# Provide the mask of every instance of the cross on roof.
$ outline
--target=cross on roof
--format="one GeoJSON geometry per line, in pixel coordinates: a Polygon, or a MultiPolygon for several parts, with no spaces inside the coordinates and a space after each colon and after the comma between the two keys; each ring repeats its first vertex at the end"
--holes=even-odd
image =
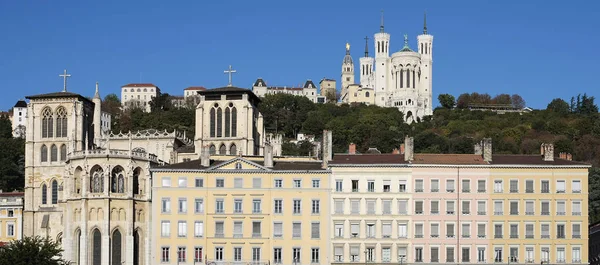
{"type": "Polygon", "coordinates": [[[231,87],[232,85],[232,74],[237,72],[235,71],[237,70],[233,70],[231,65],[230,64],[228,70],[225,70],[224,73],[229,75],[229,81],[228,86],[231,87]]]}
{"type": "Polygon", "coordinates": [[[62,93],[63,92],[67,92],[67,78],[72,76],[69,74],[67,74],[67,70],[65,69],[63,74],[62,74],[58,76],[63,77],[64,81],[64,85],[62,93]]]}

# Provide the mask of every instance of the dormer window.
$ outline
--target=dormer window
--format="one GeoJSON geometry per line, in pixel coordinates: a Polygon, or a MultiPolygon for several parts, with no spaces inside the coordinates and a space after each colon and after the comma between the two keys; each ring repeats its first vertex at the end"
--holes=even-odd
{"type": "Polygon", "coordinates": [[[237,162],[235,165],[235,169],[242,169],[242,165],[241,162],[237,162]]]}

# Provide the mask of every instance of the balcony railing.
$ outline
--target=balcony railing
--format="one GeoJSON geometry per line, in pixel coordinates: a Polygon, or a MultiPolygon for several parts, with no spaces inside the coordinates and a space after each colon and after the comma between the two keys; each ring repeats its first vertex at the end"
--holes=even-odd
{"type": "Polygon", "coordinates": [[[541,235],[541,238],[544,239],[548,239],[551,237],[548,235],[541,235]]]}
{"type": "Polygon", "coordinates": [[[564,212],[557,212],[558,217],[559,216],[563,216],[567,214],[564,212]]]}
{"type": "Polygon", "coordinates": [[[487,191],[484,189],[478,189],[477,192],[480,193],[484,193],[487,191]]]}
{"type": "Polygon", "coordinates": [[[496,239],[500,238],[503,238],[503,235],[501,234],[497,234],[493,236],[495,237],[493,238],[498,238],[496,239]]]}
{"type": "Polygon", "coordinates": [[[465,193],[470,193],[470,189],[462,189],[462,192],[465,193]]]}
{"type": "Polygon", "coordinates": [[[437,192],[439,192],[439,189],[431,189],[431,191],[432,193],[437,192]]]}
{"type": "Polygon", "coordinates": [[[532,212],[525,212],[526,215],[533,215],[536,213],[532,212]]]}
{"type": "Polygon", "coordinates": [[[416,233],[415,238],[423,238],[423,235],[421,234],[417,234],[416,233]]]}
{"type": "Polygon", "coordinates": [[[501,211],[496,211],[495,210],[494,215],[503,215],[503,212],[501,211]]]}
{"type": "Polygon", "coordinates": [[[477,214],[480,215],[486,215],[486,212],[484,211],[478,211],[477,214]]]}
{"type": "Polygon", "coordinates": [[[575,239],[580,239],[581,237],[581,235],[572,235],[572,238],[575,239]]]}
{"type": "Polygon", "coordinates": [[[549,211],[543,211],[542,210],[541,215],[549,215],[549,211]]]}
{"type": "Polygon", "coordinates": [[[580,216],[581,214],[581,212],[572,212],[572,215],[575,216],[580,216]]]}
{"type": "Polygon", "coordinates": [[[455,189],[447,189],[446,191],[450,193],[456,192],[455,191],[455,189]]]}
{"type": "Polygon", "coordinates": [[[512,234],[511,233],[510,238],[516,239],[514,238],[519,238],[518,235],[512,234]]]}
{"type": "Polygon", "coordinates": [[[415,188],[415,192],[418,193],[423,192],[423,191],[422,187],[421,189],[415,188]]]}

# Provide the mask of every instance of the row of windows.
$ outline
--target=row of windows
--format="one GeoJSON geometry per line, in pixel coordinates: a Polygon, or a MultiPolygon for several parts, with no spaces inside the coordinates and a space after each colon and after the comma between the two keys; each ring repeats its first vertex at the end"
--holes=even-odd
{"type": "MultiPolygon", "coordinates": [[[[272,260],[274,264],[280,264],[284,263],[295,264],[302,264],[302,248],[296,247],[291,249],[291,257],[289,261],[284,261],[283,259],[284,249],[280,247],[273,248],[272,254],[272,258],[263,255],[261,247],[252,247],[251,256],[244,256],[243,247],[236,246],[226,250],[225,247],[218,246],[214,248],[214,261],[219,262],[227,261],[240,262],[250,261],[258,263],[267,260],[272,260]]],[[[194,247],[190,256],[188,253],[188,249],[182,246],[176,247],[175,258],[177,263],[183,263],[188,262],[199,263],[203,262],[204,251],[203,247],[194,247]]],[[[166,246],[161,247],[160,262],[171,262],[171,248],[166,246]]],[[[320,263],[320,248],[310,248],[310,263],[320,263]]]]}
{"type": "MultiPolygon", "coordinates": [[[[135,88],[131,88],[129,91],[126,87],[125,89],[124,87],[123,92],[143,92],[141,91],[146,92],[148,92],[148,89],[147,88],[143,88],[143,90],[139,88],[137,88],[137,91],[136,90],[135,88]]],[[[150,87],[149,92],[154,92],[154,90],[155,89],[151,88],[150,87]]]]}
{"type": "MultiPolygon", "coordinates": [[[[487,247],[460,247],[460,257],[455,246],[444,246],[446,247],[433,246],[426,248],[420,247],[414,247],[413,254],[414,252],[413,262],[453,263],[458,262],[466,263],[471,262],[483,263],[488,262],[494,262],[535,263],[535,246],[525,246],[523,254],[523,248],[515,247],[509,247],[506,253],[504,247],[497,246],[493,247],[492,256],[488,258],[487,247]]],[[[389,245],[379,248],[372,246],[366,246],[362,252],[360,245],[351,245],[346,251],[344,245],[334,246],[334,262],[358,262],[362,259],[369,262],[373,262],[378,261],[377,254],[381,255],[380,262],[390,262],[394,261],[400,263],[405,262],[410,263],[407,258],[407,247],[403,246],[397,247],[396,256],[396,260],[392,260],[392,249],[389,245]]],[[[538,247],[538,261],[545,263],[552,261],[558,263],[566,263],[566,246],[557,246],[551,254],[550,247],[538,247]]],[[[581,263],[581,246],[572,246],[570,253],[572,263],[581,263]]]]}
{"type": "MultiPolygon", "coordinates": [[[[365,222],[361,230],[361,223],[357,221],[350,221],[348,227],[345,222],[334,221],[334,238],[393,238],[404,239],[409,238],[408,224],[404,221],[397,221],[396,226],[397,230],[393,231],[394,226],[392,221],[382,221],[379,223],[368,221],[365,222]]],[[[457,238],[456,230],[459,229],[454,222],[443,223],[441,227],[439,222],[429,222],[429,231],[424,229],[424,223],[415,223],[412,238],[425,238],[425,231],[429,233],[428,237],[433,238],[457,238]],[[441,228],[445,228],[444,232],[441,228]]],[[[519,235],[520,231],[519,224],[515,224],[511,223],[507,225],[494,223],[492,227],[493,229],[493,238],[498,239],[508,238],[512,239],[534,239],[535,224],[531,223],[525,223],[525,235],[519,235]],[[504,233],[505,226],[509,230],[508,237],[504,233]]],[[[481,223],[473,224],[469,223],[461,223],[460,226],[461,231],[460,238],[474,238],[483,239],[488,238],[487,223],[481,223]],[[476,228],[476,235],[472,235],[474,231],[476,228]]],[[[538,223],[540,235],[540,239],[563,239],[567,238],[567,225],[563,223],[557,224],[553,236],[551,233],[549,223],[538,223]]],[[[571,223],[571,239],[581,239],[581,223],[571,223]]]]}
{"type": "Polygon", "coordinates": [[[63,107],[58,107],[55,113],[48,107],[42,111],[42,138],[51,138],[55,136],[58,137],[67,137],[68,128],[67,125],[68,122],[66,109],[63,107]],[[56,126],[53,125],[56,124],[56,126]]]}
{"type": "MultiPolygon", "coordinates": [[[[233,198],[233,209],[232,213],[237,214],[244,214],[243,199],[241,198],[233,198]]],[[[225,205],[225,200],[218,197],[215,201],[215,214],[223,214],[226,212],[225,205]]],[[[284,206],[283,199],[275,199],[273,203],[273,214],[283,214],[284,206]]],[[[252,201],[252,213],[257,214],[262,214],[262,200],[254,198],[252,201]]],[[[302,214],[302,199],[293,199],[291,206],[294,214],[302,214]]],[[[161,213],[171,213],[171,202],[170,198],[162,198],[161,203],[161,213]]],[[[202,199],[198,198],[194,200],[194,213],[204,213],[204,200],[202,199]]],[[[188,203],[186,198],[179,198],[178,203],[178,213],[187,213],[188,203]]],[[[320,199],[311,199],[311,214],[320,214],[320,199]]]]}
{"type": "Polygon", "coordinates": [[[237,109],[233,105],[233,103],[229,103],[229,107],[225,107],[224,120],[223,119],[223,112],[221,107],[216,103],[210,110],[210,137],[237,137],[237,109]]]}
{"type": "MultiPolygon", "coordinates": [[[[253,177],[252,180],[252,188],[263,188],[262,181],[263,177],[253,177]]],[[[240,177],[234,177],[233,188],[244,188],[244,178],[240,177]]],[[[214,187],[219,188],[225,188],[226,184],[225,178],[215,178],[214,187]]],[[[179,177],[177,180],[177,187],[188,187],[188,177],[179,177]]],[[[162,187],[175,187],[175,185],[172,185],[170,177],[163,177],[161,180],[162,187]]],[[[200,188],[205,187],[204,178],[194,178],[194,187],[200,188]]],[[[279,178],[274,180],[273,187],[276,188],[284,188],[284,179],[279,178]]],[[[292,179],[292,188],[303,188],[302,179],[292,179]]],[[[313,179],[311,182],[311,188],[320,188],[320,179],[313,179]]],[[[241,163],[236,163],[236,169],[241,169],[241,163]]]]}
{"type": "MultiPolygon", "coordinates": [[[[396,207],[391,206],[394,200],[390,199],[382,199],[380,204],[376,199],[367,199],[363,205],[360,199],[349,199],[350,203],[350,207],[349,211],[345,208],[346,199],[334,199],[334,214],[344,214],[349,212],[351,214],[378,214],[389,215],[393,214],[404,215],[408,214],[408,199],[402,199],[396,200],[396,207]],[[365,208],[361,212],[361,206],[365,208]],[[391,210],[395,208],[397,212],[391,210]]],[[[487,200],[477,200],[476,211],[473,211],[475,206],[474,200],[462,200],[460,212],[463,215],[505,215],[505,206],[504,200],[493,200],[493,212],[488,212],[487,200]]],[[[456,214],[457,208],[455,200],[445,200],[445,213],[441,208],[441,204],[439,200],[429,200],[427,212],[425,212],[425,201],[421,200],[414,200],[414,214],[419,215],[425,214],[436,215],[442,214],[451,215],[456,214]]],[[[522,203],[518,200],[511,200],[509,199],[507,203],[509,210],[506,214],[513,215],[536,215],[535,205],[537,200],[525,200],[525,209],[521,208],[522,203]]],[[[555,215],[562,216],[567,215],[567,200],[556,200],[555,209],[555,215]]],[[[539,200],[538,215],[551,215],[550,200],[539,200]]],[[[582,216],[582,201],[572,200],[570,210],[570,216],[582,216]]]]}
{"type": "MultiPolygon", "coordinates": [[[[383,183],[377,188],[375,184],[375,180],[368,180],[361,185],[361,181],[354,179],[351,182],[351,192],[407,192],[407,180],[399,180],[398,189],[392,190],[392,184],[391,180],[383,180],[383,183]]],[[[440,179],[431,179],[429,185],[429,191],[433,193],[440,192],[440,179]]],[[[555,193],[566,193],[566,180],[556,180],[555,189],[555,193]]],[[[414,188],[414,193],[425,192],[424,179],[415,179],[414,188]]],[[[505,190],[503,180],[494,180],[493,193],[503,193],[505,190]]],[[[571,193],[581,193],[582,189],[581,180],[571,180],[571,193]]],[[[455,179],[446,179],[445,184],[445,191],[451,193],[456,191],[455,179]]],[[[509,180],[509,193],[519,193],[519,180],[509,180]]],[[[550,193],[550,180],[540,180],[540,193],[550,193]]],[[[466,193],[471,192],[471,179],[464,179],[460,182],[462,183],[461,192],[466,193]]],[[[525,180],[525,193],[535,193],[534,180],[525,180]]],[[[487,192],[486,185],[486,180],[477,180],[477,193],[483,193],[487,192]]],[[[336,192],[344,192],[344,180],[336,180],[336,192]]]]}
{"type": "MultiPolygon", "coordinates": [[[[226,230],[226,226],[225,221],[215,221],[214,226],[214,234],[207,236],[212,236],[215,238],[258,238],[269,237],[271,232],[264,232],[262,226],[262,221],[253,220],[250,224],[245,224],[252,226],[251,234],[244,235],[244,222],[235,220],[233,223],[233,230],[226,230]]],[[[302,222],[291,222],[291,230],[287,227],[288,230],[284,230],[284,223],[277,221],[273,223],[273,238],[284,238],[284,231],[291,231],[291,238],[296,239],[302,239],[302,222]]],[[[177,221],[176,225],[177,237],[183,238],[188,237],[188,221],[177,221]]],[[[193,237],[200,238],[205,236],[204,225],[204,221],[193,221],[193,237]]],[[[321,238],[321,231],[320,222],[312,222],[310,225],[310,239],[317,239],[321,238]]],[[[161,236],[166,238],[171,237],[171,221],[161,221],[161,236]]],[[[288,235],[286,238],[290,238],[288,235]]]]}
{"type": "Polygon", "coordinates": [[[48,148],[45,144],[41,146],[40,151],[40,158],[41,162],[55,162],[59,160],[59,158],[61,162],[66,160],[67,156],[67,148],[65,144],[60,145],[60,159],[59,156],[58,147],[54,144],[52,144],[50,148],[50,153],[48,149],[48,148]],[[48,160],[48,156],[50,156],[50,160],[48,160]]]}
{"type": "MultiPolygon", "coordinates": [[[[55,179],[51,183],[51,204],[57,204],[58,202],[58,183],[55,179]]],[[[43,184],[41,188],[42,196],[42,204],[44,205],[48,204],[48,188],[46,184],[43,184]]]]}

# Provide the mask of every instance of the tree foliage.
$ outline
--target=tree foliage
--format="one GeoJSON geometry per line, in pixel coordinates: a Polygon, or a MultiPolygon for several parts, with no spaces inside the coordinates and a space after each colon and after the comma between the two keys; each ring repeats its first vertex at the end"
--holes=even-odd
{"type": "Polygon", "coordinates": [[[526,102],[520,95],[516,94],[511,95],[507,94],[500,94],[493,97],[486,93],[480,94],[475,92],[470,94],[468,93],[464,93],[459,96],[456,102],[456,107],[462,109],[468,108],[472,105],[508,105],[515,108],[521,109],[526,106],[526,102]]]}
{"type": "Polygon", "coordinates": [[[59,243],[53,241],[47,238],[38,237],[24,237],[24,239],[12,241],[6,245],[0,248],[0,265],[28,265],[32,264],[41,265],[66,265],[70,263],[62,258],[62,250],[59,243]]]}
{"type": "Polygon", "coordinates": [[[10,120],[6,117],[0,117],[0,146],[3,146],[0,149],[0,190],[9,191],[18,190],[22,190],[25,182],[24,177],[24,140],[20,138],[12,138],[12,126],[10,120]]]}
{"type": "Polygon", "coordinates": [[[455,103],[455,98],[453,95],[449,94],[441,94],[438,96],[438,100],[440,104],[443,108],[451,109],[454,107],[455,103]]]}

